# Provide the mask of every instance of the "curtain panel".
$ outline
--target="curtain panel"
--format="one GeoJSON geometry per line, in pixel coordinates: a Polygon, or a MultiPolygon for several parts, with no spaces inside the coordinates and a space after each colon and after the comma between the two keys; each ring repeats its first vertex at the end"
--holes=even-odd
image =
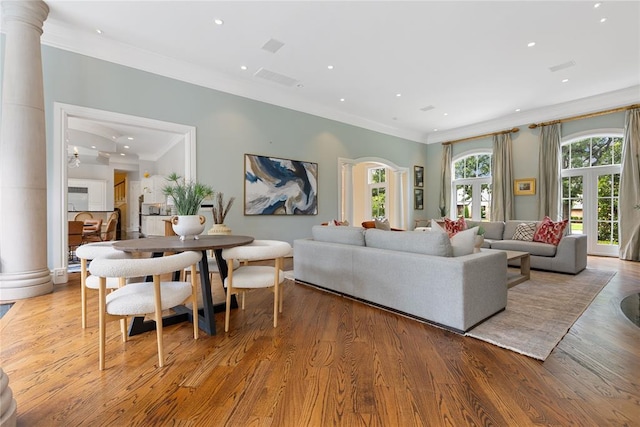
{"type": "Polygon", "coordinates": [[[539,183],[538,187],[539,197],[539,209],[538,216],[540,220],[547,216],[554,219],[559,219],[561,214],[560,209],[560,190],[561,186],[560,175],[561,144],[560,139],[560,124],[553,124],[555,125],[542,126],[540,135],[539,158],[539,183]]]}
{"type": "Polygon", "coordinates": [[[512,151],[512,142],[510,133],[505,134],[494,135],[493,140],[492,171],[491,219],[493,221],[506,221],[514,218],[513,193],[512,151]]]}
{"type": "Polygon", "coordinates": [[[443,217],[447,215],[451,205],[451,195],[452,191],[451,187],[452,185],[451,176],[452,148],[451,144],[444,144],[442,147],[441,170],[440,192],[439,207],[439,214],[443,217]]]}
{"type": "Polygon", "coordinates": [[[640,261],[640,108],[626,111],[625,120],[625,127],[622,154],[622,162],[619,193],[619,230],[620,242],[619,259],[640,261]]]}

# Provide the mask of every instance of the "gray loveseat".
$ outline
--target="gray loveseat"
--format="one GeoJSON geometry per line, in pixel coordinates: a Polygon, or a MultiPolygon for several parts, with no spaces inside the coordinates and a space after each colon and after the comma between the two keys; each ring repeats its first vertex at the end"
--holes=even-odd
{"type": "Polygon", "coordinates": [[[340,226],[336,227],[314,226],[312,230],[312,238],[294,240],[294,271],[296,280],[351,297],[459,332],[464,332],[506,307],[507,297],[507,270],[506,253],[498,251],[490,251],[455,257],[451,256],[452,250],[449,238],[443,233],[398,232],[340,226]]]}
{"type": "MultiPolygon", "coordinates": [[[[485,222],[467,221],[467,227],[482,226],[485,230],[483,248],[529,252],[531,268],[565,273],[576,274],[586,268],[587,262],[587,236],[570,234],[563,236],[557,247],[547,243],[512,240],[518,224],[525,222],[541,222],[539,221],[526,221],[510,220],[505,222],[499,221],[485,222]]],[[[512,264],[519,265],[519,259],[512,264]]]]}

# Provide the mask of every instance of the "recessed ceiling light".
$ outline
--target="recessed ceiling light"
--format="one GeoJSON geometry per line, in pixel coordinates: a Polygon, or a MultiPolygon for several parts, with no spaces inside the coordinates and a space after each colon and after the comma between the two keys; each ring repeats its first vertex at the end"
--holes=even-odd
{"type": "Polygon", "coordinates": [[[125,153],[120,153],[121,156],[125,156],[125,153]]]}
{"type": "Polygon", "coordinates": [[[326,67],[330,70],[331,70],[335,67],[333,65],[329,65],[326,67]]]}
{"type": "Polygon", "coordinates": [[[566,78],[562,80],[562,83],[565,83],[569,81],[569,80],[570,79],[566,78]]]}
{"type": "Polygon", "coordinates": [[[526,45],[529,47],[532,47],[536,45],[536,43],[534,42],[530,42],[526,45]]]}
{"type": "Polygon", "coordinates": [[[601,18],[600,21],[600,23],[602,23],[606,22],[607,18],[601,18]]]}
{"type": "Polygon", "coordinates": [[[114,135],[113,137],[112,135],[112,139],[114,139],[114,140],[118,138],[114,135]]]}
{"type": "Polygon", "coordinates": [[[601,5],[601,3],[595,3],[593,7],[595,8],[599,8],[601,5]]]}
{"type": "Polygon", "coordinates": [[[101,29],[97,28],[95,30],[97,34],[103,34],[103,31],[101,29]]]}
{"type": "Polygon", "coordinates": [[[436,128],[434,128],[433,131],[436,132],[439,130],[436,128]]]}
{"type": "Polygon", "coordinates": [[[134,138],[132,137],[127,137],[128,140],[134,140],[134,138]]]}
{"type": "Polygon", "coordinates": [[[521,110],[522,109],[519,108],[515,109],[515,112],[520,112],[521,110]]]}
{"type": "Polygon", "coordinates": [[[340,98],[340,102],[344,102],[345,100],[345,98],[340,98]]]}
{"type": "Polygon", "coordinates": [[[401,93],[397,93],[396,96],[396,97],[400,97],[403,95],[401,93]]]}
{"type": "Polygon", "coordinates": [[[91,146],[92,149],[96,149],[96,146],[94,145],[91,146]]]}
{"type": "Polygon", "coordinates": [[[447,114],[445,111],[444,116],[448,116],[448,112],[447,114]]]}
{"type": "Polygon", "coordinates": [[[214,22],[215,24],[220,26],[224,24],[224,21],[223,20],[218,18],[219,19],[214,19],[214,22]]]}
{"type": "Polygon", "coordinates": [[[129,145],[125,145],[124,147],[125,149],[129,149],[131,147],[129,145]]]}
{"type": "Polygon", "coordinates": [[[243,65],[239,68],[241,68],[241,70],[247,70],[247,66],[243,65]]]}

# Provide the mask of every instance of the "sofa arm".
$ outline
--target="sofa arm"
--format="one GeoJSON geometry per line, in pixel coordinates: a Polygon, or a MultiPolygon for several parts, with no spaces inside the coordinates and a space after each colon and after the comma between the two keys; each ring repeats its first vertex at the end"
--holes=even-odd
{"type": "Polygon", "coordinates": [[[576,274],[586,268],[587,262],[587,236],[585,235],[572,234],[563,237],[558,245],[556,252],[556,255],[553,260],[553,270],[567,273],[576,274]]]}

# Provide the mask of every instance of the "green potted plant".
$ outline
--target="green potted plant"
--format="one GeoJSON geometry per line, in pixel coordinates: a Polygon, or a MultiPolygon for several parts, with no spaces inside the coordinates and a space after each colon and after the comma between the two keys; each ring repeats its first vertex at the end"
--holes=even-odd
{"type": "Polygon", "coordinates": [[[229,211],[235,200],[235,197],[231,197],[225,203],[224,198],[224,194],[221,192],[217,192],[216,194],[214,203],[212,208],[213,222],[214,223],[212,227],[208,232],[208,234],[231,234],[231,230],[223,223],[229,211]]]}
{"type": "Polygon", "coordinates": [[[204,198],[214,195],[214,191],[210,186],[192,181],[188,181],[174,172],[165,179],[170,183],[163,187],[162,191],[164,195],[171,197],[177,214],[171,220],[174,231],[183,240],[188,237],[193,236],[194,239],[198,239],[198,235],[204,230],[205,217],[197,214],[204,198]]]}

